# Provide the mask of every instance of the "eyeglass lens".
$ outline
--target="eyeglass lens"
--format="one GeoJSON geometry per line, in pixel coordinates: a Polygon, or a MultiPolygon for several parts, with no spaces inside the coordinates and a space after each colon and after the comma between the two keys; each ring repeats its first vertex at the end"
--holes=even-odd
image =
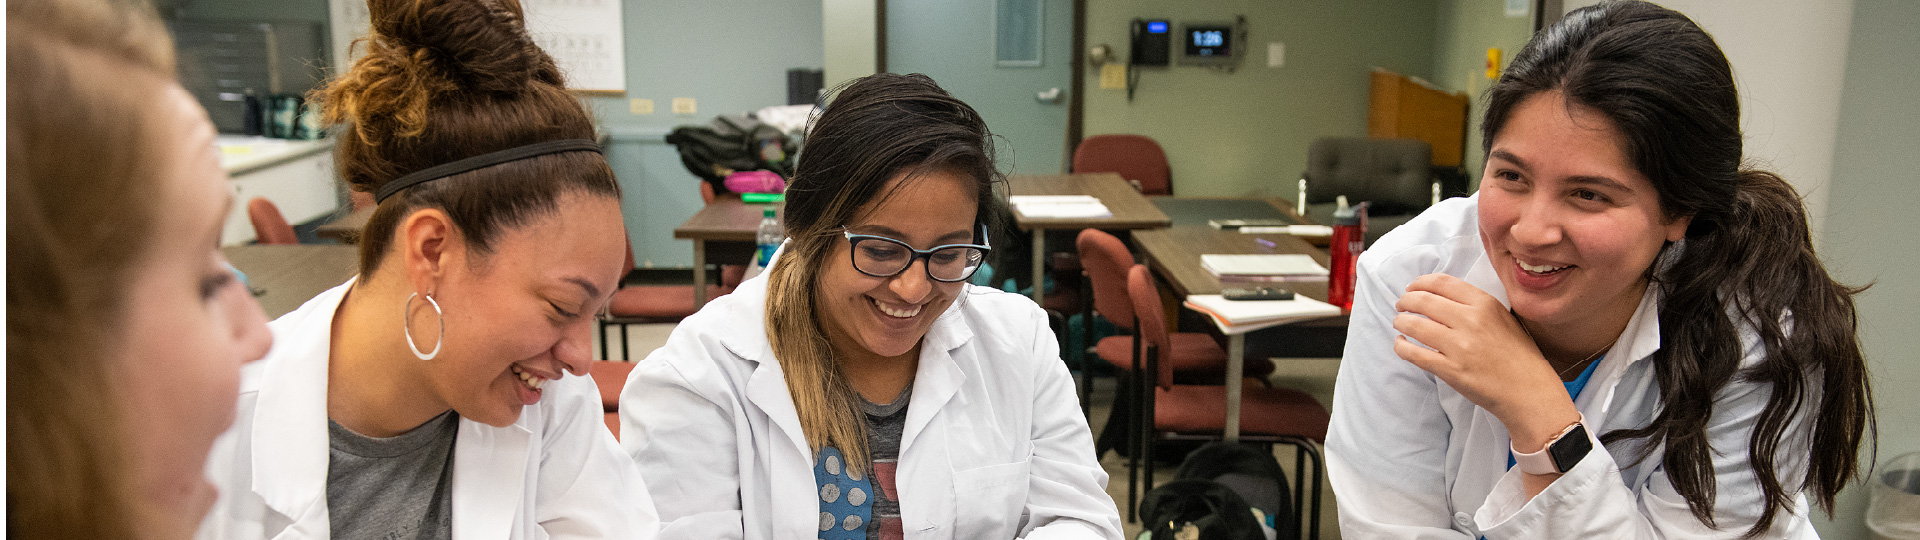
{"type": "MultiPolygon", "coordinates": [[[[877,238],[862,238],[854,244],[853,257],[856,268],[866,274],[878,276],[891,276],[905,270],[916,258],[914,253],[908,246],[889,239],[877,238]]],[[[942,281],[958,281],[966,279],[979,267],[984,258],[984,253],[978,248],[955,246],[936,250],[927,256],[926,270],[932,278],[942,281]]]]}

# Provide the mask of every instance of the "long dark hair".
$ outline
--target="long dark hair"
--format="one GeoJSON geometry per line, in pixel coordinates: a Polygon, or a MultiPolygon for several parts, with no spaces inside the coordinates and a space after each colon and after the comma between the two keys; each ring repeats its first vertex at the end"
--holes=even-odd
{"type": "MultiPolygon", "coordinates": [[[[388,182],[409,173],[468,157],[549,140],[595,138],[592,119],[579,100],[566,92],[559,67],[528,35],[519,0],[370,0],[371,34],[355,43],[367,51],[346,73],[313,92],[328,123],[340,123],[335,162],[341,178],[355,191],[372,193],[388,182]]],[[[621,192],[602,154],[569,151],[505,163],[410,187],[379,203],[361,238],[361,275],[370,276],[382,260],[401,221],[418,208],[441,208],[466,238],[466,245],[484,256],[497,233],[556,211],[558,195],[569,191],[617,198],[621,192]]]]}
{"type": "Polygon", "coordinates": [[[931,79],[921,74],[900,75],[882,73],[858,79],[840,88],[832,101],[812,123],[786,196],[783,226],[791,240],[769,273],[765,331],[783,370],[805,436],[815,453],[832,444],[844,453],[848,466],[863,470],[868,461],[864,424],[854,392],[842,374],[817,313],[817,279],[839,239],[839,229],[922,173],[950,170],[975,181],[976,225],[999,223],[994,185],[1005,180],[995,166],[991,135],[978,112],[946,92],[931,79]],[[905,171],[909,178],[888,191],[886,182],[905,171]]]}
{"type": "Polygon", "coordinates": [[[1541,92],[1560,91],[1570,105],[1588,108],[1611,119],[1635,168],[1653,183],[1667,217],[1692,216],[1684,241],[1665,248],[1648,273],[1663,297],[1658,314],[1663,345],[1651,358],[1663,405],[1649,426],[1604,434],[1604,443],[1644,439],[1634,463],[1663,443],[1662,463],[1673,486],[1701,522],[1714,527],[1715,474],[1706,426],[1714,411],[1716,395],[1735,378],[1772,386],[1749,441],[1749,460],[1767,504],[1747,536],[1767,531],[1781,508],[1790,508],[1797,485],[1831,516],[1835,494],[1858,473],[1857,452],[1863,433],[1874,432],[1871,393],[1859,344],[1852,296],[1862,290],[1833,281],[1814,253],[1801,198],[1784,180],[1769,172],[1743,168],[1738,98],[1728,62],[1714,40],[1685,15],[1649,3],[1621,0],[1578,9],[1528,42],[1492,89],[1482,135],[1488,148],[1518,103],[1541,92]],[[1757,364],[1742,370],[1741,327],[1756,330],[1765,354],[1757,364]],[[1780,455],[1808,455],[1806,478],[1778,478],[1774,467],[1780,455]],[[1811,437],[1786,432],[1801,415],[1810,420],[1811,437]]]}

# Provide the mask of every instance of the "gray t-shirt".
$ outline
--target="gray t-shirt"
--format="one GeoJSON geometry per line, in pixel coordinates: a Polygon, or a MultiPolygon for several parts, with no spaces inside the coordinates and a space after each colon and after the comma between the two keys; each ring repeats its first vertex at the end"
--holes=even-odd
{"type": "Polygon", "coordinates": [[[453,451],[459,416],[451,410],[408,432],[391,438],[376,438],[359,435],[329,420],[330,456],[326,492],[332,538],[390,540],[449,540],[451,536],[451,476],[453,451]]]}
{"type": "Polygon", "coordinates": [[[900,444],[903,436],[904,424],[912,387],[910,382],[890,404],[876,404],[861,397],[860,401],[867,420],[868,445],[872,466],[873,493],[872,519],[866,531],[866,537],[870,540],[885,538],[901,538],[903,533],[899,501],[895,483],[895,474],[900,444]]]}

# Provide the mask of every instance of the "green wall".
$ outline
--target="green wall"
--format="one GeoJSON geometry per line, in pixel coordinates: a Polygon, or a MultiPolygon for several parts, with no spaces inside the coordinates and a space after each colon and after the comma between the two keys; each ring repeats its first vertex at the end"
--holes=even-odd
{"type": "Polygon", "coordinates": [[[720,114],[739,114],[786,103],[786,69],[823,67],[822,1],[716,0],[701,3],[664,0],[627,0],[623,6],[627,91],[625,96],[588,98],[588,103],[613,141],[607,157],[624,189],[623,208],[637,263],[642,266],[691,267],[692,242],[672,239],[672,230],[701,208],[696,178],[681,165],[676,149],[662,140],[675,125],[707,123],[720,114]],[[690,115],[672,114],[670,101],[679,96],[697,100],[697,113],[690,115]],[[630,112],[630,98],[653,99],[654,114],[640,115],[630,112]]]}
{"type": "Polygon", "coordinates": [[[1470,185],[1477,189],[1484,152],[1479,134],[1486,101],[1486,91],[1493,81],[1485,77],[1486,50],[1490,48],[1501,48],[1501,66],[1506,66],[1531,36],[1532,16],[1506,17],[1503,0],[1437,0],[1435,58],[1432,82],[1444,90],[1455,92],[1466,92],[1469,98],[1468,127],[1464,162],[1470,185]]]}
{"type": "MultiPolygon", "coordinates": [[[[1874,286],[1856,298],[1860,336],[1874,387],[1879,430],[1879,460],[1920,450],[1920,395],[1911,390],[1920,386],[1920,308],[1920,254],[1910,248],[1915,230],[1912,207],[1916,186],[1920,186],[1920,154],[1912,151],[1920,137],[1920,111],[1911,100],[1920,84],[1920,37],[1920,3],[1909,0],[1859,0],[1855,1],[1836,133],[1828,214],[1822,236],[1822,259],[1843,283],[1874,286]]],[[[1868,538],[1862,522],[1868,499],[1866,486],[1854,485],[1840,494],[1834,519],[1816,513],[1814,523],[1824,539],[1868,538]]],[[[1862,451],[1863,463],[1873,455],[1862,451]]]]}
{"type": "Polygon", "coordinates": [[[1201,3],[1167,0],[1117,0],[1087,3],[1087,45],[1109,44],[1120,57],[1128,51],[1128,22],[1135,17],[1171,19],[1176,31],[1182,21],[1224,21],[1244,13],[1248,21],[1247,56],[1232,74],[1199,67],[1145,68],[1131,104],[1124,90],[1099,90],[1097,69],[1086,72],[1085,134],[1132,133],[1154,137],[1166,150],[1172,168],[1175,194],[1185,196],[1292,196],[1312,140],[1326,136],[1364,136],[1370,71],[1374,65],[1412,76],[1431,77],[1434,58],[1436,0],[1360,0],[1349,2],[1290,0],[1229,0],[1201,3]],[[1267,68],[1267,42],[1285,43],[1285,66],[1267,68]]]}

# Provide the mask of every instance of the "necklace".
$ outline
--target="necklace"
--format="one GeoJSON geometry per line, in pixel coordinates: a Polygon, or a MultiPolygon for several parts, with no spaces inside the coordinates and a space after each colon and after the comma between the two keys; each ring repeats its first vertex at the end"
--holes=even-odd
{"type": "MultiPolygon", "coordinates": [[[[1566,374],[1570,371],[1577,367],[1585,365],[1592,361],[1617,343],[1618,337],[1614,341],[1609,343],[1596,351],[1581,361],[1574,363],[1562,369],[1558,370],[1557,376],[1564,380],[1566,374]]],[[[1538,348],[1538,342],[1531,333],[1524,322],[1520,321],[1515,313],[1510,309],[1510,314],[1514,316],[1516,321],[1530,340],[1535,342],[1538,348]]]]}

